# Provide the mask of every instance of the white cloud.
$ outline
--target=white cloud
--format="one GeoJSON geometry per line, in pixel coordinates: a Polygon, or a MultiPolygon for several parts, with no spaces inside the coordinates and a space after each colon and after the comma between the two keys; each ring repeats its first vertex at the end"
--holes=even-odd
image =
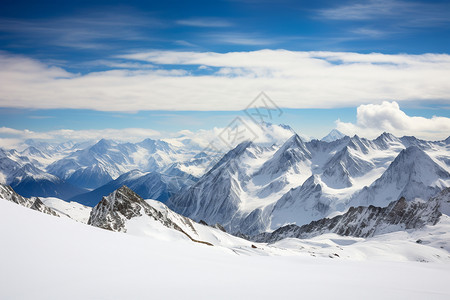
{"type": "Polygon", "coordinates": [[[76,142],[92,140],[99,140],[103,138],[126,142],[135,142],[140,141],[146,138],[160,138],[160,132],[151,129],[137,128],[111,129],[101,129],[97,130],[93,129],[89,130],[79,130],[63,129],[44,132],[37,132],[26,129],[25,130],[21,130],[5,127],[0,127],[0,147],[11,148],[16,147],[27,139],[31,139],[42,140],[50,142],[57,142],[74,141],[76,142]]]}
{"type": "Polygon", "coordinates": [[[84,64],[87,66],[102,66],[117,69],[151,69],[155,67],[151,64],[134,62],[126,62],[111,60],[107,60],[101,59],[103,60],[99,60],[91,61],[84,64]]]}
{"type": "Polygon", "coordinates": [[[345,25],[349,25],[348,30],[348,34],[356,34],[357,37],[368,39],[376,39],[388,36],[393,37],[397,36],[401,38],[423,28],[435,28],[439,30],[443,28],[448,28],[450,21],[448,17],[450,9],[450,4],[444,1],[440,3],[395,0],[358,0],[354,1],[338,2],[336,6],[331,6],[317,11],[317,19],[322,20],[343,21],[345,25]],[[362,28],[356,29],[353,28],[363,26],[362,28]]]}
{"type": "Polygon", "coordinates": [[[203,35],[203,38],[209,41],[213,41],[213,42],[217,43],[237,45],[256,46],[263,46],[275,44],[277,43],[277,40],[272,38],[266,38],[261,36],[257,34],[235,33],[231,32],[223,33],[218,33],[216,32],[212,34],[207,34],[203,35]]]}
{"type": "Polygon", "coordinates": [[[450,134],[450,118],[433,116],[432,118],[409,116],[401,110],[397,102],[384,102],[380,104],[360,105],[357,110],[357,120],[356,124],[337,121],[337,129],[348,135],[352,135],[357,134],[364,137],[373,138],[384,132],[388,132],[398,136],[403,136],[407,135],[430,140],[441,140],[447,138],[450,134]]]}
{"type": "Polygon", "coordinates": [[[0,32],[11,33],[18,37],[16,43],[22,46],[31,43],[35,43],[44,44],[52,46],[76,48],[81,49],[107,49],[113,47],[115,42],[120,41],[138,41],[147,40],[150,38],[146,30],[149,27],[163,28],[167,26],[164,22],[142,12],[129,7],[122,6],[117,8],[109,7],[98,8],[94,11],[86,11],[82,14],[78,14],[70,16],[44,19],[22,19],[0,18],[0,32]]]}
{"type": "Polygon", "coordinates": [[[398,23],[399,26],[420,27],[436,26],[449,23],[448,16],[448,11],[449,7],[448,3],[436,3],[416,2],[396,0],[369,0],[367,1],[358,1],[320,10],[318,12],[319,17],[334,20],[340,20],[361,21],[387,19],[398,23]]]}
{"type": "MultiPolygon", "coordinates": [[[[388,34],[387,32],[375,29],[367,28],[359,28],[352,30],[352,32],[358,35],[370,37],[375,38],[379,38],[383,37],[388,34]]],[[[391,33],[390,31],[389,33],[391,33]]]]}
{"type": "Polygon", "coordinates": [[[193,144],[197,145],[201,148],[215,148],[220,151],[226,152],[240,143],[248,140],[265,145],[270,146],[274,143],[279,144],[283,143],[294,134],[289,128],[285,128],[282,126],[269,124],[262,126],[259,124],[251,121],[250,119],[238,117],[231,122],[227,127],[215,127],[209,130],[199,130],[194,132],[187,130],[179,131],[180,137],[165,139],[168,141],[180,141],[187,138],[191,140],[193,144]]]}
{"type": "Polygon", "coordinates": [[[20,148],[22,143],[23,143],[23,140],[19,139],[11,138],[0,138],[0,148],[9,149],[18,149],[20,148]]]}
{"type": "Polygon", "coordinates": [[[25,149],[24,140],[31,139],[50,142],[61,142],[72,141],[76,142],[89,141],[95,141],[104,138],[120,142],[138,142],[147,138],[162,139],[168,142],[181,147],[183,146],[183,141],[189,140],[189,144],[198,150],[212,148],[216,148],[217,151],[226,152],[240,143],[247,140],[251,140],[258,143],[270,146],[274,143],[281,144],[294,134],[289,128],[281,126],[269,124],[265,126],[261,126],[244,117],[239,117],[237,122],[233,123],[237,127],[232,126],[222,127],[216,127],[207,130],[203,129],[195,131],[185,130],[177,132],[160,132],[150,129],[140,128],[136,128],[89,130],[75,130],[65,129],[42,132],[35,132],[27,129],[21,130],[5,127],[0,127],[0,147],[5,148],[12,148],[25,149]],[[237,135],[233,136],[235,132],[237,135]]]}
{"type": "Polygon", "coordinates": [[[234,25],[230,22],[226,20],[218,18],[192,18],[190,19],[185,19],[176,21],[177,24],[185,26],[200,27],[229,27],[234,25]]]}
{"type": "Polygon", "coordinates": [[[361,1],[343,5],[333,8],[324,9],[319,11],[319,15],[324,18],[335,20],[365,20],[378,18],[383,16],[386,17],[392,17],[401,14],[406,9],[410,8],[413,5],[402,1],[390,0],[371,0],[367,1],[361,1]]]}
{"type": "Polygon", "coordinates": [[[241,110],[261,91],[265,91],[280,107],[297,108],[326,108],[356,106],[368,103],[380,103],[385,100],[408,101],[412,100],[431,101],[449,101],[450,97],[450,54],[436,54],[410,55],[403,54],[389,55],[376,53],[368,54],[341,52],[299,52],[283,50],[259,50],[261,51],[224,53],[202,52],[151,51],[120,56],[123,63],[145,62],[155,64],[155,69],[139,68],[137,64],[133,64],[133,69],[113,68],[107,71],[82,74],[71,73],[60,67],[55,67],[30,58],[0,53],[0,107],[37,108],[71,108],[110,111],[168,110],[241,110]],[[212,69],[207,75],[198,75],[192,66],[212,69]]]}

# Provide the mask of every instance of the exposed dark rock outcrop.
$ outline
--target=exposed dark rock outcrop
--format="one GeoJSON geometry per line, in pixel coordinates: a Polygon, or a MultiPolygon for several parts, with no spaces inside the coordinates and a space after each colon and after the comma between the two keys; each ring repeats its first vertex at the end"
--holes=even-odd
{"type": "MultiPolygon", "coordinates": [[[[161,223],[165,226],[180,231],[193,241],[210,245],[213,245],[207,242],[199,241],[193,238],[178,225],[160,211],[157,210],[146,202],[137,194],[126,186],[123,186],[104,198],[92,209],[88,224],[96,227],[119,232],[126,232],[126,221],[136,217],[146,215],[161,223]]],[[[182,222],[191,229],[195,233],[195,229],[190,219],[180,216],[182,222]]]]}
{"type": "Polygon", "coordinates": [[[10,201],[25,207],[51,215],[60,217],[56,211],[51,208],[47,206],[38,198],[26,198],[16,193],[13,188],[9,186],[0,184],[0,198],[10,201]]]}
{"type": "Polygon", "coordinates": [[[221,224],[217,223],[214,225],[214,228],[218,229],[224,232],[226,232],[226,230],[221,224]]]}
{"type": "Polygon", "coordinates": [[[59,214],[51,208],[45,205],[39,198],[35,198],[33,203],[31,207],[30,208],[47,214],[55,216],[59,216],[59,214]]]}
{"type": "Polygon", "coordinates": [[[298,226],[294,224],[283,226],[271,233],[263,233],[250,238],[252,240],[259,242],[273,243],[285,238],[309,238],[327,233],[334,233],[345,236],[364,237],[371,237],[375,235],[401,230],[418,229],[426,225],[435,225],[438,221],[441,215],[441,207],[443,210],[450,197],[450,189],[446,189],[437,196],[432,198],[428,201],[422,201],[418,200],[409,202],[403,197],[383,208],[372,206],[365,207],[361,206],[357,207],[351,207],[345,214],[330,218],[324,218],[302,226],[298,226]]]}

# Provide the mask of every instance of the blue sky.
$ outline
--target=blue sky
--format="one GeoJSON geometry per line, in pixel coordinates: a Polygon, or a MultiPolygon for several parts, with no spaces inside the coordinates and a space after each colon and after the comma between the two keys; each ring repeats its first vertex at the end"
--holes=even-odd
{"type": "MultiPolygon", "coordinates": [[[[405,115],[424,117],[424,137],[434,137],[430,132],[438,132],[440,138],[447,129],[450,103],[450,90],[444,76],[449,75],[450,23],[450,3],[446,1],[289,1],[224,0],[220,1],[4,1],[0,5],[0,77],[5,84],[0,89],[0,127],[37,131],[68,129],[80,130],[110,128],[149,128],[160,131],[194,130],[225,126],[262,90],[266,91],[285,113],[275,122],[286,123],[307,135],[320,136],[336,126],[336,121],[353,124],[356,129],[368,129],[356,108],[374,103],[381,111],[383,101],[397,101],[401,107],[389,106],[392,118],[386,129],[405,115]],[[445,118],[431,122],[433,116],[445,118]]],[[[400,133],[405,133],[404,128],[392,128],[400,133]]]]}
{"type": "Polygon", "coordinates": [[[94,59],[105,59],[105,49],[108,54],[117,54],[138,49],[169,49],[223,52],[256,50],[265,48],[310,51],[348,51],[364,53],[376,52],[387,53],[447,53],[450,45],[449,37],[450,29],[449,17],[450,5],[447,1],[293,1],[288,0],[274,1],[235,1],[231,0],[215,1],[41,1],[7,1],[2,1],[0,13],[1,45],[4,50],[28,54],[38,58],[79,62],[94,59]]]}

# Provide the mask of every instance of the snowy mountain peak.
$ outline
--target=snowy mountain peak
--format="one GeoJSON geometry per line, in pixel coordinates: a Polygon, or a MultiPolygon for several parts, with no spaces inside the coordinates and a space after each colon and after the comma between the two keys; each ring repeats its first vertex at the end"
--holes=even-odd
{"type": "Polygon", "coordinates": [[[401,140],[390,133],[384,132],[382,134],[373,141],[378,147],[380,149],[385,150],[389,148],[390,148],[391,145],[396,143],[399,144],[401,143],[401,140]]]}
{"type": "Polygon", "coordinates": [[[450,174],[440,166],[427,154],[417,146],[411,146],[401,151],[400,153],[389,166],[382,176],[376,180],[368,187],[366,187],[354,196],[352,201],[357,205],[365,205],[372,204],[378,206],[386,206],[390,202],[401,197],[408,199],[414,199],[416,198],[427,199],[439,192],[444,188],[450,186],[450,174]]]}
{"type": "Polygon", "coordinates": [[[233,160],[240,157],[242,155],[250,148],[254,146],[258,147],[250,141],[244,141],[228,152],[224,155],[214,167],[210,169],[211,170],[207,173],[211,173],[223,165],[228,163],[233,160]]]}
{"type": "Polygon", "coordinates": [[[305,200],[309,198],[317,200],[322,190],[322,187],[320,179],[318,175],[314,174],[309,177],[301,186],[292,189],[277,201],[274,211],[279,210],[286,208],[292,209],[292,206],[301,202],[304,203],[296,206],[304,206],[305,200]]]}
{"type": "Polygon", "coordinates": [[[287,140],[282,147],[282,148],[285,147],[304,147],[304,142],[298,134],[295,134],[287,140]]]}
{"type": "Polygon", "coordinates": [[[400,153],[391,164],[385,173],[393,172],[397,172],[406,173],[410,176],[419,179],[419,175],[423,175],[422,179],[431,179],[430,177],[433,173],[437,173],[436,175],[444,179],[449,177],[449,174],[437,164],[422,150],[416,146],[411,146],[399,152],[400,153]]]}
{"type": "Polygon", "coordinates": [[[351,137],[347,145],[348,147],[357,151],[361,153],[362,154],[368,154],[369,152],[370,145],[370,141],[364,138],[361,138],[357,135],[353,135],[355,136],[351,137]]]}
{"type": "Polygon", "coordinates": [[[301,138],[296,134],[293,135],[293,136],[286,141],[274,155],[275,156],[273,157],[282,155],[285,153],[289,151],[293,151],[298,153],[300,157],[299,158],[303,160],[307,158],[311,158],[311,155],[305,144],[301,138]]]}
{"type": "Polygon", "coordinates": [[[399,139],[392,134],[387,132],[384,132],[376,139],[380,138],[386,140],[392,141],[396,141],[399,139]]]}
{"type": "Polygon", "coordinates": [[[104,139],[99,140],[97,143],[90,147],[90,150],[97,153],[103,153],[105,152],[115,144],[112,140],[108,140],[103,138],[104,139]]]}
{"type": "Polygon", "coordinates": [[[340,139],[346,136],[346,135],[341,132],[340,131],[336,129],[332,129],[329,134],[322,138],[321,141],[328,142],[332,142],[340,139]]]}
{"type": "Polygon", "coordinates": [[[411,146],[403,150],[402,150],[395,160],[393,161],[392,165],[395,166],[399,165],[411,167],[418,168],[417,171],[423,170],[424,164],[429,167],[432,167],[444,171],[444,170],[437,165],[423,150],[416,146],[411,146]]]}
{"type": "MultiPolygon", "coordinates": [[[[302,140],[296,133],[284,143],[275,153],[270,159],[265,162],[255,175],[267,175],[273,178],[277,177],[282,174],[286,172],[291,172],[295,174],[305,173],[305,165],[308,164],[308,160],[311,159],[311,154],[302,140]]],[[[310,172],[306,172],[309,177],[310,172]]]]}
{"type": "Polygon", "coordinates": [[[160,140],[156,140],[148,138],[144,140],[143,141],[136,144],[137,145],[146,149],[151,153],[154,153],[158,151],[158,150],[163,151],[167,153],[173,153],[175,152],[172,148],[170,144],[165,141],[160,140]]]}
{"type": "Polygon", "coordinates": [[[197,240],[192,237],[181,227],[185,227],[192,234],[197,234],[193,222],[188,218],[178,215],[167,209],[161,209],[164,205],[159,203],[155,203],[156,208],[147,202],[137,194],[126,186],[122,186],[106,197],[105,197],[92,209],[88,223],[90,225],[113,231],[126,232],[129,230],[143,230],[145,227],[148,230],[161,230],[162,227],[174,229],[180,232],[191,240],[195,242],[211,245],[210,243],[197,240]]]}
{"type": "Polygon", "coordinates": [[[20,153],[21,155],[28,156],[35,156],[43,158],[44,158],[48,157],[40,150],[33,146],[30,146],[20,153]]]}
{"type": "Polygon", "coordinates": [[[104,198],[92,209],[88,224],[94,226],[115,231],[121,231],[126,232],[125,224],[127,219],[128,220],[134,217],[142,216],[141,210],[148,207],[142,198],[126,186],[122,186],[104,198]]]}
{"type": "Polygon", "coordinates": [[[406,168],[411,176],[417,180],[421,180],[427,181],[431,184],[434,180],[446,180],[450,178],[450,174],[434,161],[430,156],[417,146],[411,146],[401,151],[397,158],[396,158],[392,164],[393,167],[402,168],[406,168]]]}

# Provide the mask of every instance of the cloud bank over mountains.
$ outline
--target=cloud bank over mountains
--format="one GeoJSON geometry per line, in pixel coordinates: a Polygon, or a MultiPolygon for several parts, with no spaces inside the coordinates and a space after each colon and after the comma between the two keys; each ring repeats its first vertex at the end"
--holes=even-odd
{"type": "MultiPolygon", "coordinates": [[[[137,142],[146,138],[165,139],[171,142],[175,142],[182,146],[183,140],[188,139],[198,147],[207,149],[212,146],[225,151],[229,146],[233,147],[245,140],[251,140],[261,144],[275,142],[282,143],[293,135],[294,131],[306,140],[314,138],[320,139],[320,136],[310,137],[303,134],[302,128],[291,128],[287,126],[273,126],[269,124],[262,126],[246,118],[237,117],[228,127],[214,127],[195,131],[185,130],[174,132],[163,132],[146,128],[101,129],[81,130],[64,129],[41,132],[36,132],[28,129],[20,130],[7,127],[0,127],[0,147],[9,148],[18,148],[27,139],[32,139],[53,142],[63,142],[69,140],[77,142],[97,140],[104,138],[125,142],[137,142]],[[229,138],[235,134],[239,133],[236,138],[229,138]],[[230,139],[234,140],[228,145],[230,139]]],[[[383,132],[389,132],[399,137],[412,135],[422,139],[431,140],[442,140],[448,138],[450,131],[450,118],[438,117],[427,118],[408,115],[401,110],[398,103],[385,101],[380,104],[374,104],[362,105],[358,107],[355,123],[336,120],[336,129],[349,136],[357,135],[368,138],[375,138],[383,132]]]]}

